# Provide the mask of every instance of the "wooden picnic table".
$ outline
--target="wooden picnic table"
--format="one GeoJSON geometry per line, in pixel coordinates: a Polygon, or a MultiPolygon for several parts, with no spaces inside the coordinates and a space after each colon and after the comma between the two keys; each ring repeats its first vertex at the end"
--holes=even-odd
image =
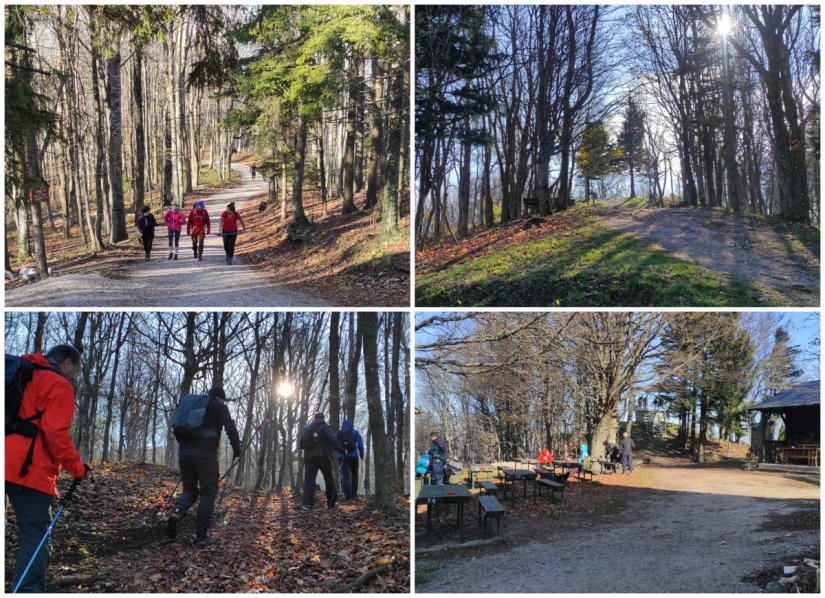
{"type": "Polygon", "coordinates": [[[491,473],[494,471],[491,465],[471,465],[470,470],[470,476],[471,488],[475,490],[475,475],[482,473],[491,473]]]}
{"type": "Polygon", "coordinates": [[[554,475],[557,467],[562,468],[562,474],[566,473],[568,469],[569,470],[576,469],[581,469],[583,466],[583,464],[577,461],[552,461],[554,475]]]}
{"type": "Polygon", "coordinates": [[[535,480],[537,476],[537,472],[527,469],[513,469],[501,468],[501,472],[504,477],[504,495],[503,499],[507,500],[507,482],[513,482],[513,499],[515,501],[517,494],[515,487],[515,482],[518,480],[523,480],[523,495],[526,500],[527,494],[527,480],[535,480]]]}
{"type": "Polygon", "coordinates": [[[794,461],[800,461],[806,465],[811,466],[820,466],[820,446],[811,444],[800,444],[786,447],[777,447],[776,452],[779,459],[782,463],[790,464],[794,461]]]}
{"type": "Polygon", "coordinates": [[[433,505],[444,504],[457,504],[457,523],[459,531],[459,541],[463,543],[464,535],[464,506],[471,500],[472,496],[468,488],[464,485],[429,485],[423,487],[416,498],[416,504],[427,504],[427,530],[430,531],[432,518],[431,512],[433,505]]]}

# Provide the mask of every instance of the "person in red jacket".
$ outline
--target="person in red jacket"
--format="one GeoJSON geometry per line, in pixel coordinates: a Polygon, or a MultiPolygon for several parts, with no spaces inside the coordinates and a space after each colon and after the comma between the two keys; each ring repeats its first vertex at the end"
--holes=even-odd
{"type": "Polygon", "coordinates": [[[220,229],[218,234],[222,236],[226,257],[226,261],[228,265],[232,265],[234,256],[235,245],[238,233],[238,223],[240,222],[245,232],[245,224],[239,212],[235,211],[235,203],[233,202],[227,205],[227,209],[221,213],[220,220],[220,229]]]}
{"type": "Polygon", "coordinates": [[[553,457],[552,453],[546,445],[541,452],[538,457],[538,461],[539,465],[546,465],[552,463],[553,457]]]}
{"type": "Polygon", "coordinates": [[[194,256],[198,261],[202,261],[204,242],[205,236],[211,232],[210,217],[205,207],[204,202],[199,200],[194,205],[189,215],[187,222],[187,234],[192,237],[194,256]]]}
{"type": "MultiPolygon", "coordinates": [[[[57,481],[61,468],[76,478],[91,479],[90,470],[83,462],[71,439],[69,431],[75,408],[74,392],[70,382],[80,370],[80,353],[70,345],[57,345],[45,354],[23,355],[24,359],[49,369],[36,369],[24,390],[18,416],[24,419],[42,413],[39,419],[33,420],[40,431],[35,439],[31,463],[26,472],[23,466],[32,443],[31,438],[18,434],[10,434],[5,437],[5,493],[14,511],[19,534],[19,544],[12,582],[16,584],[46,532],[51,520],[50,508],[53,496],[57,495],[57,481]]],[[[46,592],[46,572],[49,560],[48,542],[39,552],[19,590],[20,592],[46,592]]]]}

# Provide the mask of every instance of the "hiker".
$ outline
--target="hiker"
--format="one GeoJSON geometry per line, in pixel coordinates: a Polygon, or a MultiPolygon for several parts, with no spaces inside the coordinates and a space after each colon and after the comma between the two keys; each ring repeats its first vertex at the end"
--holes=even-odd
{"type": "Polygon", "coordinates": [[[609,463],[614,462],[613,457],[614,459],[614,453],[616,446],[612,443],[607,440],[603,441],[604,453],[604,459],[609,463]]]}
{"type": "Polygon", "coordinates": [[[257,169],[255,165],[256,164],[252,164],[250,168],[251,176],[252,180],[255,180],[256,176],[257,169]]]}
{"type": "Polygon", "coordinates": [[[430,466],[430,461],[429,454],[425,453],[426,454],[422,455],[416,463],[415,470],[416,475],[425,475],[429,472],[430,466]]]}
{"type": "Polygon", "coordinates": [[[552,463],[553,457],[552,453],[546,445],[538,456],[538,461],[539,465],[547,465],[552,463]]]}
{"type": "Polygon", "coordinates": [[[333,430],[325,421],[324,414],[319,412],[314,415],[313,421],[305,426],[300,434],[299,447],[303,450],[304,470],[303,503],[301,509],[307,511],[311,510],[314,503],[317,476],[319,469],[324,477],[325,490],[328,508],[335,508],[337,500],[337,490],[332,468],[333,449],[342,454],[350,452],[340,445],[333,430]]]}
{"type": "Polygon", "coordinates": [[[625,474],[632,475],[633,467],[633,461],[632,450],[635,446],[634,442],[629,436],[628,432],[624,432],[623,437],[620,443],[621,449],[621,453],[622,473],[625,474]]]}
{"type": "Polygon", "coordinates": [[[358,497],[358,479],[359,459],[364,460],[364,446],[362,437],[349,420],[343,420],[341,429],[336,435],[337,441],[346,451],[336,453],[342,475],[342,481],[345,498],[348,501],[358,497]]]}
{"type": "MultiPolygon", "coordinates": [[[[91,470],[82,460],[72,441],[69,431],[75,409],[75,398],[71,382],[80,370],[80,353],[71,345],[56,345],[44,355],[40,353],[17,357],[6,355],[6,411],[5,462],[5,488],[6,496],[14,511],[19,537],[19,543],[12,581],[16,585],[50,525],[52,497],[57,495],[57,481],[61,468],[77,479],[91,480],[91,470]]],[[[46,573],[50,555],[48,540],[39,551],[18,591],[29,593],[44,593],[46,589],[46,573]]]]}
{"type": "Polygon", "coordinates": [[[587,443],[586,439],[582,436],[581,442],[577,451],[578,455],[578,463],[584,463],[585,459],[589,459],[589,452],[587,443]]]}
{"type": "Polygon", "coordinates": [[[202,261],[204,242],[205,236],[209,234],[211,230],[210,218],[203,201],[200,200],[195,202],[187,220],[187,232],[192,238],[194,256],[198,261],[202,261]]]}
{"type": "Polygon", "coordinates": [[[447,457],[447,451],[437,432],[431,432],[430,437],[430,447],[428,454],[430,458],[431,468],[433,479],[432,483],[436,485],[442,485],[442,480],[444,467],[447,457]]]}
{"type": "Polygon", "coordinates": [[[151,211],[150,206],[144,205],[141,209],[141,214],[138,219],[137,223],[145,253],[145,261],[149,261],[154,239],[155,229],[157,223],[155,218],[151,211]]]}
{"type": "Polygon", "coordinates": [[[163,219],[167,226],[167,230],[169,246],[169,251],[168,260],[177,260],[180,235],[182,226],[186,221],[177,204],[173,204],[165,213],[163,219]]]}
{"type": "Polygon", "coordinates": [[[232,266],[236,241],[238,233],[238,221],[242,225],[245,232],[245,224],[239,212],[235,211],[235,202],[227,204],[227,209],[221,213],[220,220],[220,229],[218,234],[222,236],[224,248],[226,255],[226,263],[232,266]]]}
{"type": "Polygon", "coordinates": [[[183,490],[168,520],[167,534],[171,539],[177,536],[177,524],[199,497],[199,502],[195,523],[196,530],[195,547],[205,548],[219,482],[218,448],[222,429],[226,432],[233,450],[234,459],[239,458],[241,451],[240,440],[237,428],[225,403],[226,397],[223,387],[214,387],[205,395],[188,395],[183,397],[173,417],[173,430],[179,445],[179,464],[183,490]]]}

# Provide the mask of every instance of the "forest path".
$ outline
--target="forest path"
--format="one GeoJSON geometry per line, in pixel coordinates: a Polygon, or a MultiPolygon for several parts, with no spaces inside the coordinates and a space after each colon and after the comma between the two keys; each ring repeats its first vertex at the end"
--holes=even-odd
{"type": "Polygon", "coordinates": [[[768,221],[724,212],[692,208],[629,208],[620,200],[600,200],[608,206],[600,211],[603,223],[611,227],[631,234],[646,242],[654,244],[677,257],[710,269],[725,272],[744,280],[761,284],[778,291],[793,306],[819,306],[820,286],[819,273],[820,257],[789,231],[768,221]]]}
{"type": "Polygon", "coordinates": [[[618,495],[626,507],[621,512],[580,518],[558,519],[544,534],[531,519],[528,524],[504,517],[501,532],[515,543],[490,552],[454,551],[447,557],[418,557],[416,564],[416,592],[450,592],[457,588],[472,588],[474,592],[542,593],[571,592],[625,593],[670,592],[755,592],[759,589],[750,576],[776,561],[800,554],[819,555],[819,485],[819,477],[805,479],[781,472],[749,472],[727,468],[686,465],[679,467],[638,467],[632,476],[600,476],[602,484],[630,487],[627,494],[618,495]]]}
{"type": "MultiPolygon", "coordinates": [[[[213,234],[206,236],[202,263],[194,259],[190,238],[182,230],[178,261],[167,261],[168,245],[165,226],[158,227],[152,253],[153,258],[150,262],[126,260],[122,266],[100,268],[89,272],[54,276],[19,288],[6,290],[6,307],[315,307],[328,306],[330,302],[309,294],[285,289],[273,283],[254,268],[245,264],[236,256],[232,266],[226,265],[222,239],[214,234],[219,228],[219,218],[226,205],[234,200],[239,213],[244,214],[258,207],[250,202],[268,191],[268,183],[262,177],[252,180],[248,166],[235,163],[232,168],[241,174],[241,186],[202,196],[210,215],[213,234]]],[[[255,235],[257,231],[248,229],[238,235],[237,245],[243,244],[246,236],[255,235]]]]}

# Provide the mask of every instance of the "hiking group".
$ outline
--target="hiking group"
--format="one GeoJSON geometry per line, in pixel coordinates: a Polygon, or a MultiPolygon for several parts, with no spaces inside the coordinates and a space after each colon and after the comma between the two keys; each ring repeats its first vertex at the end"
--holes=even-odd
{"type": "Polygon", "coordinates": [[[364,446],[362,437],[349,420],[344,420],[340,430],[336,432],[325,420],[324,413],[315,413],[313,420],[302,429],[299,440],[299,448],[303,451],[304,471],[303,498],[302,510],[308,511],[312,509],[315,497],[317,477],[319,470],[323,477],[327,508],[336,508],[338,499],[337,480],[334,471],[334,460],[337,460],[337,472],[341,473],[344,495],[347,502],[358,497],[359,462],[364,459],[364,446]]]}
{"type": "MultiPolygon", "coordinates": [[[[188,217],[184,217],[178,206],[174,204],[163,214],[163,221],[167,228],[169,251],[167,260],[177,260],[180,237],[185,223],[186,235],[191,237],[194,258],[202,262],[205,237],[211,233],[211,225],[210,216],[202,200],[197,200],[190,211],[188,217]]],[[[216,235],[222,237],[227,264],[232,265],[234,256],[239,224],[246,230],[243,219],[232,201],[220,215],[219,224],[220,228],[216,235]]],[[[143,205],[137,221],[137,225],[145,255],[145,261],[149,261],[155,237],[155,228],[159,226],[149,205],[143,205]]]]}
{"type": "MultiPolygon", "coordinates": [[[[50,556],[49,535],[62,510],[69,505],[75,487],[82,481],[93,481],[90,468],[81,458],[69,433],[75,409],[75,397],[71,382],[81,370],[81,354],[71,345],[57,345],[46,353],[5,356],[6,394],[5,491],[15,515],[19,541],[13,576],[14,592],[46,592],[46,573],[50,556]],[[58,495],[57,481],[62,468],[76,478],[70,490],[61,497],[56,514],[51,515],[52,499],[58,495]]],[[[183,489],[166,522],[167,535],[173,538],[178,535],[178,525],[197,500],[194,545],[200,549],[207,545],[221,479],[218,458],[220,439],[225,430],[233,452],[233,460],[223,477],[230,473],[252,441],[242,448],[237,426],[230,414],[224,389],[215,386],[205,394],[188,394],[182,397],[172,417],[172,431],[178,443],[178,461],[183,489]]],[[[323,475],[328,508],[335,508],[338,496],[336,470],[341,472],[344,495],[348,501],[357,498],[359,463],[365,455],[363,439],[349,420],[336,433],[325,421],[323,413],[316,413],[313,420],[302,429],[299,439],[305,470],[301,509],[309,510],[313,507],[318,471],[323,475]]]]}

